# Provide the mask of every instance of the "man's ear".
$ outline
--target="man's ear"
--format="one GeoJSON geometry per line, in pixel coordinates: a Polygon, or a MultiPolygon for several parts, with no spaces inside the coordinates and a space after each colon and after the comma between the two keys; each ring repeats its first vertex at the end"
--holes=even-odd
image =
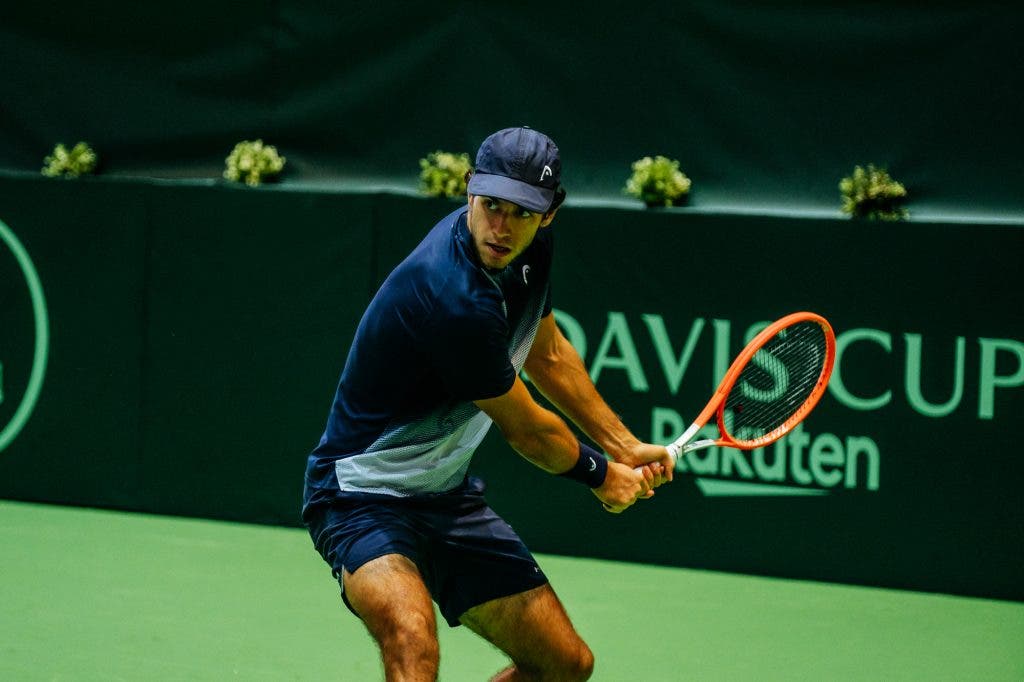
{"type": "Polygon", "coordinates": [[[556,192],[552,205],[547,212],[544,213],[540,226],[545,227],[552,222],[558,210],[565,200],[567,193],[562,187],[559,187],[556,192]]]}
{"type": "Polygon", "coordinates": [[[557,207],[550,210],[543,215],[540,225],[541,228],[547,227],[553,221],[558,210],[557,207]]]}

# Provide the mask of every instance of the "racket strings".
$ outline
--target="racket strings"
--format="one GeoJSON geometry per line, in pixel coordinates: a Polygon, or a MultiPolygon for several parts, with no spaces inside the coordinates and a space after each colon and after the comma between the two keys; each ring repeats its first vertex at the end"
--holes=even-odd
{"type": "Polygon", "coordinates": [[[797,413],[814,391],[822,376],[827,354],[827,340],[825,330],[815,321],[804,321],[782,329],[762,346],[744,368],[728,394],[725,402],[724,427],[736,441],[751,440],[767,435],[784,424],[797,413]]]}

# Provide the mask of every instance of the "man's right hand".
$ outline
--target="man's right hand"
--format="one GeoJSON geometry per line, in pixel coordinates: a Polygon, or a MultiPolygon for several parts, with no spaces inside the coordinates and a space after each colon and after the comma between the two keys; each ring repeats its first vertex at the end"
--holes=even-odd
{"type": "Polygon", "coordinates": [[[654,474],[650,467],[643,467],[638,471],[626,465],[615,462],[609,462],[606,478],[602,485],[592,490],[604,506],[606,510],[612,513],[620,513],[640,499],[645,499],[654,495],[653,485],[654,481],[654,474]]]}

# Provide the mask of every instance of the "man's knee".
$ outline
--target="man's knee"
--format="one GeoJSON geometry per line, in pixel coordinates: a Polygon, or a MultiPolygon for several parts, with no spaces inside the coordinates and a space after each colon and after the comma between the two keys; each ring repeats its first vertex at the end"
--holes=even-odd
{"type": "Polygon", "coordinates": [[[590,648],[584,642],[579,641],[578,646],[555,652],[551,652],[542,662],[516,662],[516,668],[523,672],[541,679],[551,679],[569,682],[582,682],[591,678],[594,668],[594,656],[590,648]]]}
{"type": "Polygon", "coordinates": [[[419,652],[422,656],[438,658],[438,644],[434,619],[430,616],[414,611],[409,611],[396,616],[386,619],[377,626],[372,633],[383,648],[419,652]]]}
{"type": "Polygon", "coordinates": [[[404,676],[408,679],[432,679],[436,676],[439,666],[439,646],[433,619],[415,612],[407,612],[398,617],[390,618],[378,623],[371,631],[380,648],[386,671],[393,672],[399,677],[404,676]]]}
{"type": "Polygon", "coordinates": [[[595,660],[592,651],[585,643],[581,641],[578,651],[568,671],[569,675],[567,679],[578,680],[588,680],[593,673],[595,660]]]}

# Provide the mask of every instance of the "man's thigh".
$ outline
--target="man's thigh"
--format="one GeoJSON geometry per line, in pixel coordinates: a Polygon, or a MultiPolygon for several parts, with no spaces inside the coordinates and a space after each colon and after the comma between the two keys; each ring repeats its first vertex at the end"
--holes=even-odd
{"type": "Polygon", "coordinates": [[[407,557],[397,554],[387,554],[367,562],[353,572],[344,569],[341,579],[346,600],[353,612],[360,617],[373,635],[380,641],[401,628],[408,628],[436,638],[436,628],[431,597],[415,564],[407,557]]]}
{"type": "Polygon", "coordinates": [[[462,623],[506,653],[518,665],[534,669],[546,669],[555,661],[573,660],[582,655],[589,655],[589,650],[576,631],[559,599],[548,583],[531,590],[483,603],[466,611],[460,619],[462,623]]]}
{"type": "Polygon", "coordinates": [[[379,645],[387,680],[436,680],[439,663],[439,653],[433,604],[416,565],[407,557],[397,554],[388,554],[368,561],[352,572],[343,568],[341,578],[349,605],[360,618],[379,645]]]}

